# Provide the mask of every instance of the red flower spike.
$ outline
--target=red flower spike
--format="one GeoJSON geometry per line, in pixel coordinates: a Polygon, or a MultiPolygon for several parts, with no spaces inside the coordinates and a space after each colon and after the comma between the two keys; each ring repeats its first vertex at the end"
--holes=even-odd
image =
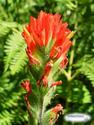
{"type": "Polygon", "coordinates": [[[68,24],[61,21],[61,16],[58,14],[52,14],[46,13],[42,11],[41,11],[37,19],[31,16],[30,18],[30,22],[26,27],[22,34],[27,44],[27,54],[29,58],[30,63],[39,64],[40,61],[36,60],[36,54],[35,54],[37,49],[44,47],[47,53],[47,56],[48,54],[50,59],[51,57],[52,61],[55,57],[57,60],[60,56],[64,57],[62,55],[66,56],[67,53],[69,49],[72,44],[70,40],[70,39],[73,35],[73,31],[72,33],[68,28],[68,24]]]}
{"type": "Polygon", "coordinates": [[[53,82],[51,85],[51,87],[58,86],[56,85],[61,85],[62,83],[62,81],[56,81],[58,82],[53,82]]]}

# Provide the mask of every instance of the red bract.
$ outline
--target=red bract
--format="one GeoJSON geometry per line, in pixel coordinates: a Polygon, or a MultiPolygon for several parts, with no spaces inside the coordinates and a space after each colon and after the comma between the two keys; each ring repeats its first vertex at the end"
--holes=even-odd
{"type": "Polygon", "coordinates": [[[47,88],[48,84],[48,79],[47,78],[53,66],[53,62],[51,61],[50,61],[45,65],[43,73],[41,77],[37,82],[37,83],[39,86],[42,81],[44,87],[45,85],[47,88]]]}
{"type": "Polygon", "coordinates": [[[62,113],[63,112],[63,108],[61,104],[57,104],[53,109],[52,107],[50,120],[50,125],[53,125],[53,121],[55,123],[57,120],[59,116],[60,111],[62,113]],[[54,112],[54,116],[53,118],[53,114],[54,112]]]}
{"type": "Polygon", "coordinates": [[[31,87],[30,81],[28,80],[26,80],[22,82],[21,85],[27,92],[24,98],[25,98],[26,103],[27,105],[27,109],[29,109],[30,105],[28,98],[28,97],[31,93],[32,92],[31,87]]]}
{"type": "Polygon", "coordinates": [[[31,85],[29,80],[26,80],[22,82],[21,85],[27,92],[27,93],[31,93],[31,85]]]}
{"type": "Polygon", "coordinates": [[[57,59],[62,56],[64,57],[66,54],[72,43],[70,40],[71,32],[68,28],[67,29],[68,24],[61,21],[61,16],[58,14],[52,14],[46,13],[42,11],[41,11],[37,19],[31,16],[30,19],[30,23],[27,25],[22,34],[27,44],[27,49],[26,49],[29,60],[31,64],[37,64],[41,63],[40,60],[39,56],[37,56],[40,49],[44,48],[43,51],[48,57],[49,58],[53,59],[57,59]]]}
{"type": "Polygon", "coordinates": [[[62,61],[60,65],[62,67],[60,68],[65,68],[68,63],[68,58],[65,56],[62,61]]]}
{"type": "Polygon", "coordinates": [[[63,108],[61,104],[57,104],[51,111],[56,114],[60,112],[61,111],[63,111],[63,108]]]}
{"type": "Polygon", "coordinates": [[[62,81],[56,81],[58,82],[53,82],[51,85],[51,87],[59,85],[63,84],[62,83],[62,81]]]}

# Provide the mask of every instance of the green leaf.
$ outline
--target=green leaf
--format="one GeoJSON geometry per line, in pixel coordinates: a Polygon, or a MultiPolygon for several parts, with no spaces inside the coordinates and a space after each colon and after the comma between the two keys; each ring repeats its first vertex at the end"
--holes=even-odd
{"type": "Polygon", "coordinates": [[[78,68],[77,70],[87,77],[91,82],[93,87],[94,87],[94,59],[92,55],[86,55],[82,57],[75,66],[75,67],[79,67],[78,68]]]}
{"type": "Polygon", "coordinates": [[[5,63],[5,71],[8,70],[8,67],[13,75],[23,70],[23,67],[24,69],[27,63],[27,58],[25,50],[26,46],[26,45],[21,35],[21,32],[18,31],[16,32],[17,31],[13,32],[13,34],[9,36],[9,37],[6,42],[5,48],[4,52],[5,50],[6,55],[4,59],[5,63]]]}

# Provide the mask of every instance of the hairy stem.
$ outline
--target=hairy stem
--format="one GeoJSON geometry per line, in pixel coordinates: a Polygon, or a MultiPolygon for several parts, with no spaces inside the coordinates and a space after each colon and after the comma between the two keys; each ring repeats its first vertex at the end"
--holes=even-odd
{"type": "Polygon", "coordinates": [[[39,120],[39,125],[43,125],[42,122],[43,110],[43,98],[41,98],[40,101],[40,107],[39,120]]]}

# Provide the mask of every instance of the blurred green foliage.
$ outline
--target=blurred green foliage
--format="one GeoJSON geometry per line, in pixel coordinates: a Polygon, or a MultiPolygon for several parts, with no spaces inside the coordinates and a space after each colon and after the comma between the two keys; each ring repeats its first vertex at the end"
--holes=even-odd
{"type": "MultiPolygon", "coordinates": [[[[33,83],[34,81],[29,71],[29,74],[28,71],[29,69],[27,57],[25,53],[25,43],[21,35],[22,30],[24,25],[29,22],[30,15],[37,17],[38,13],[42,10],[53,13],[61,13],[63,21],[67,21],[71,30],[75,30],[75,35],[73,39],[74,44],[69,53],[69,64],[66,69],[62,70],[62,75],[60,75],[58,79],[62,79],[63,83],[62,86],[57,87],[57,91],[56,91],[59,95],[55,97],[55,101],[53,98],[51,105],[55,105],[59,101],[64,107],[65,113],[76,112],[82,112],[91,114],[92,120],[84,125],[94,125],[94,0],[0,0],[0,125],[27,125],[27,116],[26,107],[24,103],[24,98],[23,100],[24,93],[20,86],[21,79],[29,78],[33,83]]],[[[64,121],[63,116],[61,116],[57,124],[60,125],[66,125],[70,124],[64,121]]]]}

